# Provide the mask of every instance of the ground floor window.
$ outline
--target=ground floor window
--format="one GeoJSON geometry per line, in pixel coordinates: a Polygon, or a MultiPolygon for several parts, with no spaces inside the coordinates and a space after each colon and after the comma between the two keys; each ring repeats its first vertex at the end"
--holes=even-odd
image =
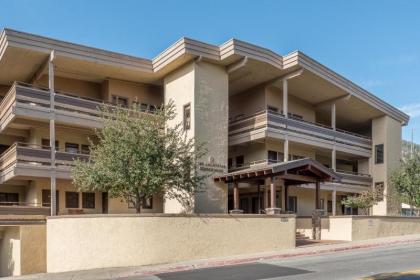
{"type": "Polygon", "coordinates": [[[89,193],[83,192],[82,195],[82,208],[93,209],[95,209],[95,193],[89,193]]]}
{"type": "Polygon", "coordinates": [[[295,196],[289,196],[288,199],[288,211],[290,211],[296,213],[297,211],[297,197],[295,196]]]}
{"type": "Polygon", "coordinates": [[[79,193],[77,192],[65,192],[65,207],[68,208],[79,208],[79,193]]]}
{"type": "Polygon", "coordinates": [[[145,209],[153,209],[153,198],[151,197],[149,198],[145,198],[143,199],[143,203],[142,208],[145,209]]]}
{"type": "Polygon", "coordinates": [[[0,205],[18,205],[19,203],[19,194],[17,193],[7,193],[1,192],[0,195],[0,205]]]}

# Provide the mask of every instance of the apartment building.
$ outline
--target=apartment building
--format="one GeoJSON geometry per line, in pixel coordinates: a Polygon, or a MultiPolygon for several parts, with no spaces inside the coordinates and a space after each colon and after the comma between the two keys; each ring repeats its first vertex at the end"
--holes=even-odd
{"type": "MultiPolygon", "coordinates": [[[[71,170],[74,158],[85,159],[89,157],[89,139],[94,140],[94,130],[102,128],[97,107],[104,106],[140,104],[144,111],[151,113],[158,106],[172,100],[176,106],[177,117],[170,125],[184,121],[187,135],[207,144],[208,156],[200,162],[203,172],[212,172],[203,191],[194,197],[194,213],[226,213],[230,211],[244,213],[264,213],[270,209],[276,212],[293,212],[300,216],[309,216],[316,207],[331,215],[356,214],[358,209],[345,209],[341,204],[342,198],[373,188],[380,188],[384,193],[383,201],[373,207],[372,213],[378,215],[396,214],[400,207],[388,198],[393,189],[388,183],[389,176],[399,164],[401,152],[401,127],[407,124],[409,116],[299,51],[282,56],[265,48],[232,39],[218,46],[186,38],[180,39],[153,59],[145,59],[93,48],[17,31],[5,29],[0,37],[0,213],[50,213],[51,201],[56,201],[55,210],[59,214],[108,213],[135,212],[120,198],[109,198],[106,193],[78,193],[71,182],[71,170]]],[[[147,200],[143,212],[166,213],[177,213],[185,211],[176,201],[165,199],[163,194],[147,200]]]]}

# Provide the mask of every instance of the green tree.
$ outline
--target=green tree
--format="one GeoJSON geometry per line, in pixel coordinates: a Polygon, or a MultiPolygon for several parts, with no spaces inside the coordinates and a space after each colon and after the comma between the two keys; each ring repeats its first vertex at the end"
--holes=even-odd
{"type": "Polygon", "coordinates": [[[349,196],[341,202],[344,205],[351,208],[356,208],[360,209],[367,214],[369,208],[376,204],[383,199],[382,194],[380,190],[372,189],[370,190],[364,191],[358,195],[350,196],[349,196]]]}
{"type": "Polygon", "coordinates": [[[391,182],[397,196],[401,202],[410,205],[413,212],[415,210],[412,208],[420,208],[420,156],[416,153],[413,157],[407,158],[402,161],[402,165],[399,169],[395,170],[391,177],[391,182]]]}
{"type": "Polygon", "coordinates": [[[154,195],[159,194],[169,199],[177,199],[187,210],[191,205],[191,197],[199,191],[204,181],[209,175],[199,171],[198,160],[205,155],[206,151],[202,144],[195,143],[194,138],[188,138],[181,124],[169,127],[167,123],[174,120],[176,116],[174,104],[171,102],[152,114],[141,112],[140,108],[136,106],[129,110],[121,107],[102,107],[102,114],[103,128],[95,131],[97,142],[90,141],[90,158],[87,162],[76,160],[72,173],[73,183],[81,191],[96,191],[107,192],[112,197],[121,197],[129,204],[136,208],[136,212],[140,213],[143,202],[154,195]]]}

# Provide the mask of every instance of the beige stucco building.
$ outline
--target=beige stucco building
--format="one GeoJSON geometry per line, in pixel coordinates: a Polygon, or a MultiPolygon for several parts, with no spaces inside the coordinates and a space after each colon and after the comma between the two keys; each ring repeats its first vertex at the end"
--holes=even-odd
{"type": "MultiPolygon", "coordinates": [[[[388,197],[392,190],[388,183],[389,176],[399,163],[401,152],[401,128],[410,119],[404,113],[299,51],[281,55],[262,47],[232,39],[218,46],[183,37],[153,59],[139,58],[7,29],[0,36],[0,212],[49,214],[50,210],[51,177],[56,177],[57,214],[110,213],[135,212],[122,199],[111,198],[105,193],[78,193],[70,181],[73,158],[89,158],[89,138],[101,124],[97,108],[104,102],[129,106],[136,101],[148,112],[173,99],[178,115],[174,122],[186,122],[187,135],[206,143],[209,154],[202,162],[202,171],[211,170],[215,175],[207,180],[205,190],[194,198],[194,213],[226,213],[234,208],[241,209],[246,213],[261,213],[267,208],[275,208],[285,212],[294,212],[301,216],[310,216],[315,207],[314,196],[318,197],[317,206],[330,215],[351,213],[339,203],[345,197],[374,187],[384,189],[384,200],[372,209],[372,215],[387,215],[396,213],[399,209],[388,197]],[[309,158],[338,174],[337,179],[322,182],[318,191],[314,182],[285,185],[281,178],[256,177],[252,180],[239,180],[232,184],[225,180],[215,180],[221,176],[234,176],[282,162],[292,162],[304,158],[309,158]],[[55,170],[51,169],[51,144],[56,145],[55,170]],[[55,143],[50,143],[50,137],[55,137],[55,143]],[[274,206],[268,199],[274,196],[274,206]],[[55,130],[50,131],[51,119],[55,130]]],[[[177,213],[185,211],[177,202],[167,199],[162,195],[149,199],[143,212],[162,213],[177,213]]]]}

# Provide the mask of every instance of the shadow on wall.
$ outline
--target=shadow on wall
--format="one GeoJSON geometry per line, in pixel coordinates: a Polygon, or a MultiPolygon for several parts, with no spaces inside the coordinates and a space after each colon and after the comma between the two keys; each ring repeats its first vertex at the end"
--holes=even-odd
{"type": "Polygon", "coordinates": [[[0,227],[0,277],[8,276],[12,276],[15,270],[15,263],[13,251],[14,251],[14,236],[9,235],[13,234],[16,229],[1,229],[0,227]]]}

